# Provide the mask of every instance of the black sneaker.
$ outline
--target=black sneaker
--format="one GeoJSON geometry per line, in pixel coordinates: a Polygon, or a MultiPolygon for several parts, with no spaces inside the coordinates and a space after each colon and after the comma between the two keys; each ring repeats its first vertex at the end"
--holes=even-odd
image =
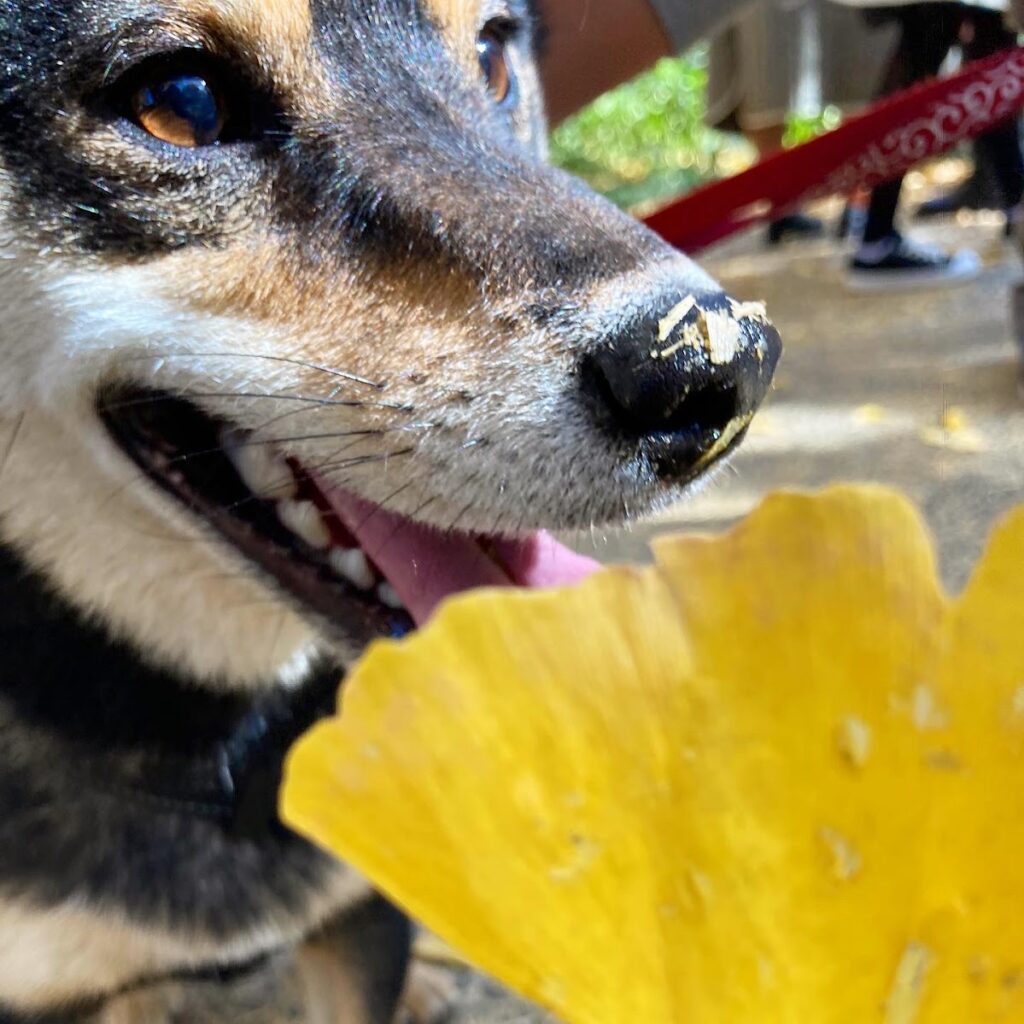
{"type": "Polygon", "coordinates": [[[850,264],[847,276],[847,285],[852,289],[860,291],[902,290],[932,287],[952,283],[963,283],[978,277],[983,263],[977,253],[967,249],[951,254],[932,246],[907,239],[895,232],[890,238],[861,248],[850,264]]]}

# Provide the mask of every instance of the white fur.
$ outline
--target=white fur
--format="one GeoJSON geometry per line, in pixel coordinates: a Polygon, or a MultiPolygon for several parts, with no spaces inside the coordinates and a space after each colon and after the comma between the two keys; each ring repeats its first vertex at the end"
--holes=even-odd
{"type": "Polygon", "coordinates": [[[0,263],[0,304],[6,310],[0,376],[0,532],[85,612],[91,613],[153,658],[191,671],[197,678],[243,685],[270,681],[316,641],[312,630],[226,546],[147,482],[139,470],[115,447],[95,414],[95,386],[122,356],[145,353],[146,341],[166,346],[176,326],[168,311],[141,301],[136,291],[128,304],[118,282],[108,291],[100,274],[74,284],[78,296],[69,302],[66,282],[56,282],[42,267],[18,260],[0,263]]]}

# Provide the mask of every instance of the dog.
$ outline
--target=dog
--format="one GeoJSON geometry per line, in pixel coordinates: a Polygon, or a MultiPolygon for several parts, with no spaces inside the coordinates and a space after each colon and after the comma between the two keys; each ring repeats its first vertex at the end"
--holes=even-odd
{"type": "Polygon", "coordinates": [[[781,344],[762,307],[731,300],[703,271],[580,183],[547,165],[538,66],[539,13],[528,0],[0,0],[0,1021],[169,1021],[173,1012],[152,995],[178,985],[220,985],[290,956],[307,982],[306,1020],[388,1022],[408,973],[410,926],[357,876],[281,826],[274,811],[284,756],[296,737],[334,707],[339,679],[369,641],[415,629],[448,594],[480,585],[541,585],[577,578],[584,566],[541,531],[614,526],[674,501],[736,447],[769,387],[781,344]]]}

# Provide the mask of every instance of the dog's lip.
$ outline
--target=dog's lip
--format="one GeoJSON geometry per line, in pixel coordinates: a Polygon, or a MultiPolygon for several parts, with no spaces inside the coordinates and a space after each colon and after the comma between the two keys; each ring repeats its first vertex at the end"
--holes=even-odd
{"type": "MultiPolygon", "coordinates": [[[[402,636],[414,626],[408,612],[385,604],[373,589],[363,591],[331,569],[331,549],[314,548],[283,523],[276,501],[255,492],[244,480],[223,440],[235,431],[233,425],[212,416],[185,399],[163,392],[123,387],[100,396],[97,405],[99,415],[116,446],[141,469],[155,487],[172,497],[191,514],[205,523],[258,571],[252,577],[272,581],[322,624],[323,634],[347,647],[360,647],[381,636],[402,636]]],[[[342,538],[338,543],[343,547],[357,544],[342,538]]]]}
{"type": "Polygon", "coordinates": [[[361,646],[380,636],[400,636],[427,621],[442,602],[455,594],[482,587],[536,587],[577,582],[597,568],[597,564],[570,551],[545,533],[509,538],[441,531],[383,509],[312,474],[284,450],[274,453],[275,476],[268,493],[265,474],[238,461],[239,438],[242,450],[267,450],[232,423],[216,418],[186,399],[162,392],[120,389],[116,395],[102,395],[97,409],[112,438],[160,489],[173,496],[316,616],[345,643],[361,646]],[[362,589],[333,564],[332,555],[348,553],[379,582],[362,589]],[[303,507],[314,519],[295,523],[282,506],[303,507]]]}
{"type": "Polygon", "coordinates": [[[441,532],[385,510],[354,495],[317,481],[336,514],[398,593],[417,625],[425,624],[443,601],[457,594],[486,587],[539,588],[574,584],[586,578],[598,568],[598,564],[562,545],[546,532],[538,531],[521,538],[490,537],[441,532]]]}

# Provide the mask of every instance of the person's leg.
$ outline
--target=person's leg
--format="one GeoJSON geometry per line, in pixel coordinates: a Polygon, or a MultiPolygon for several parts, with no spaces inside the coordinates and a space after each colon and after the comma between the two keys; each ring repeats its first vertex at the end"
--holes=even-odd
{"type": "MultiPolygon", "coordinates": [[[[972,279],[980,272],[981,260],[975,252],[964,251],[951,255],[942,250],[904,238],[895,225],[902,186],[901,179],[883,185],[872,194],[863,242],[852,260],[848,281],[852,288],[868,290],[930,286],[972,279]]],[[[949,50],[957,40],[966,9],[954,3],[911,4],[896,10],[902,28],[901,37],[883,88],[885,94],[906,88],[938,72],[949,50]]]]}
{"type": "MultiPolygon", "coordinates": [[[[922,3],[893,8],[892,16],[900,22],[901,35],[880,92],[883,97],[906,88],[938,72],[957,38],[964,15],[959,6],[951,3],[922,3]]],[[[863,240],[866,245],[878,243],[893,236],[903,182],[902,177],[874,189],[869,205],[863,240]]]]}
{"type": "MultiPolygon", "coordinates": [[[[991,175],[1001,195],[1003,209],[1009,210],[1017,206],[1024,195],[1024,154],[1021,147],[1020,122],[1018,118],[1014,118],[977,139],[975,146],[978,164],[985,167],[991,175]]],[[[985,58],[1015,45],[1017,36],[1006,27],[1003,16],[998,12],[979,9],[970,16],[969,34],[964,46],[965,60],[972,61],[985,58]]]]}
{"type": "MultiPolygon", "coordinates": [[[[973,144],[974,171],[968,179],[951,191],[928,200],[917,211],[917,217],[926,218],[950,214],[962,209],[1012,210],[1019,204],[1024,191],[1024,155],[1021,148],[1019,120],[1013,119],[980,137],[973,144]]],[[[967,14],[961,34],[965,61],[970,62],[985,58],[1015,45],[1017,35],[1009,30],[1001,12],[976,9],[967,14]]]]}

